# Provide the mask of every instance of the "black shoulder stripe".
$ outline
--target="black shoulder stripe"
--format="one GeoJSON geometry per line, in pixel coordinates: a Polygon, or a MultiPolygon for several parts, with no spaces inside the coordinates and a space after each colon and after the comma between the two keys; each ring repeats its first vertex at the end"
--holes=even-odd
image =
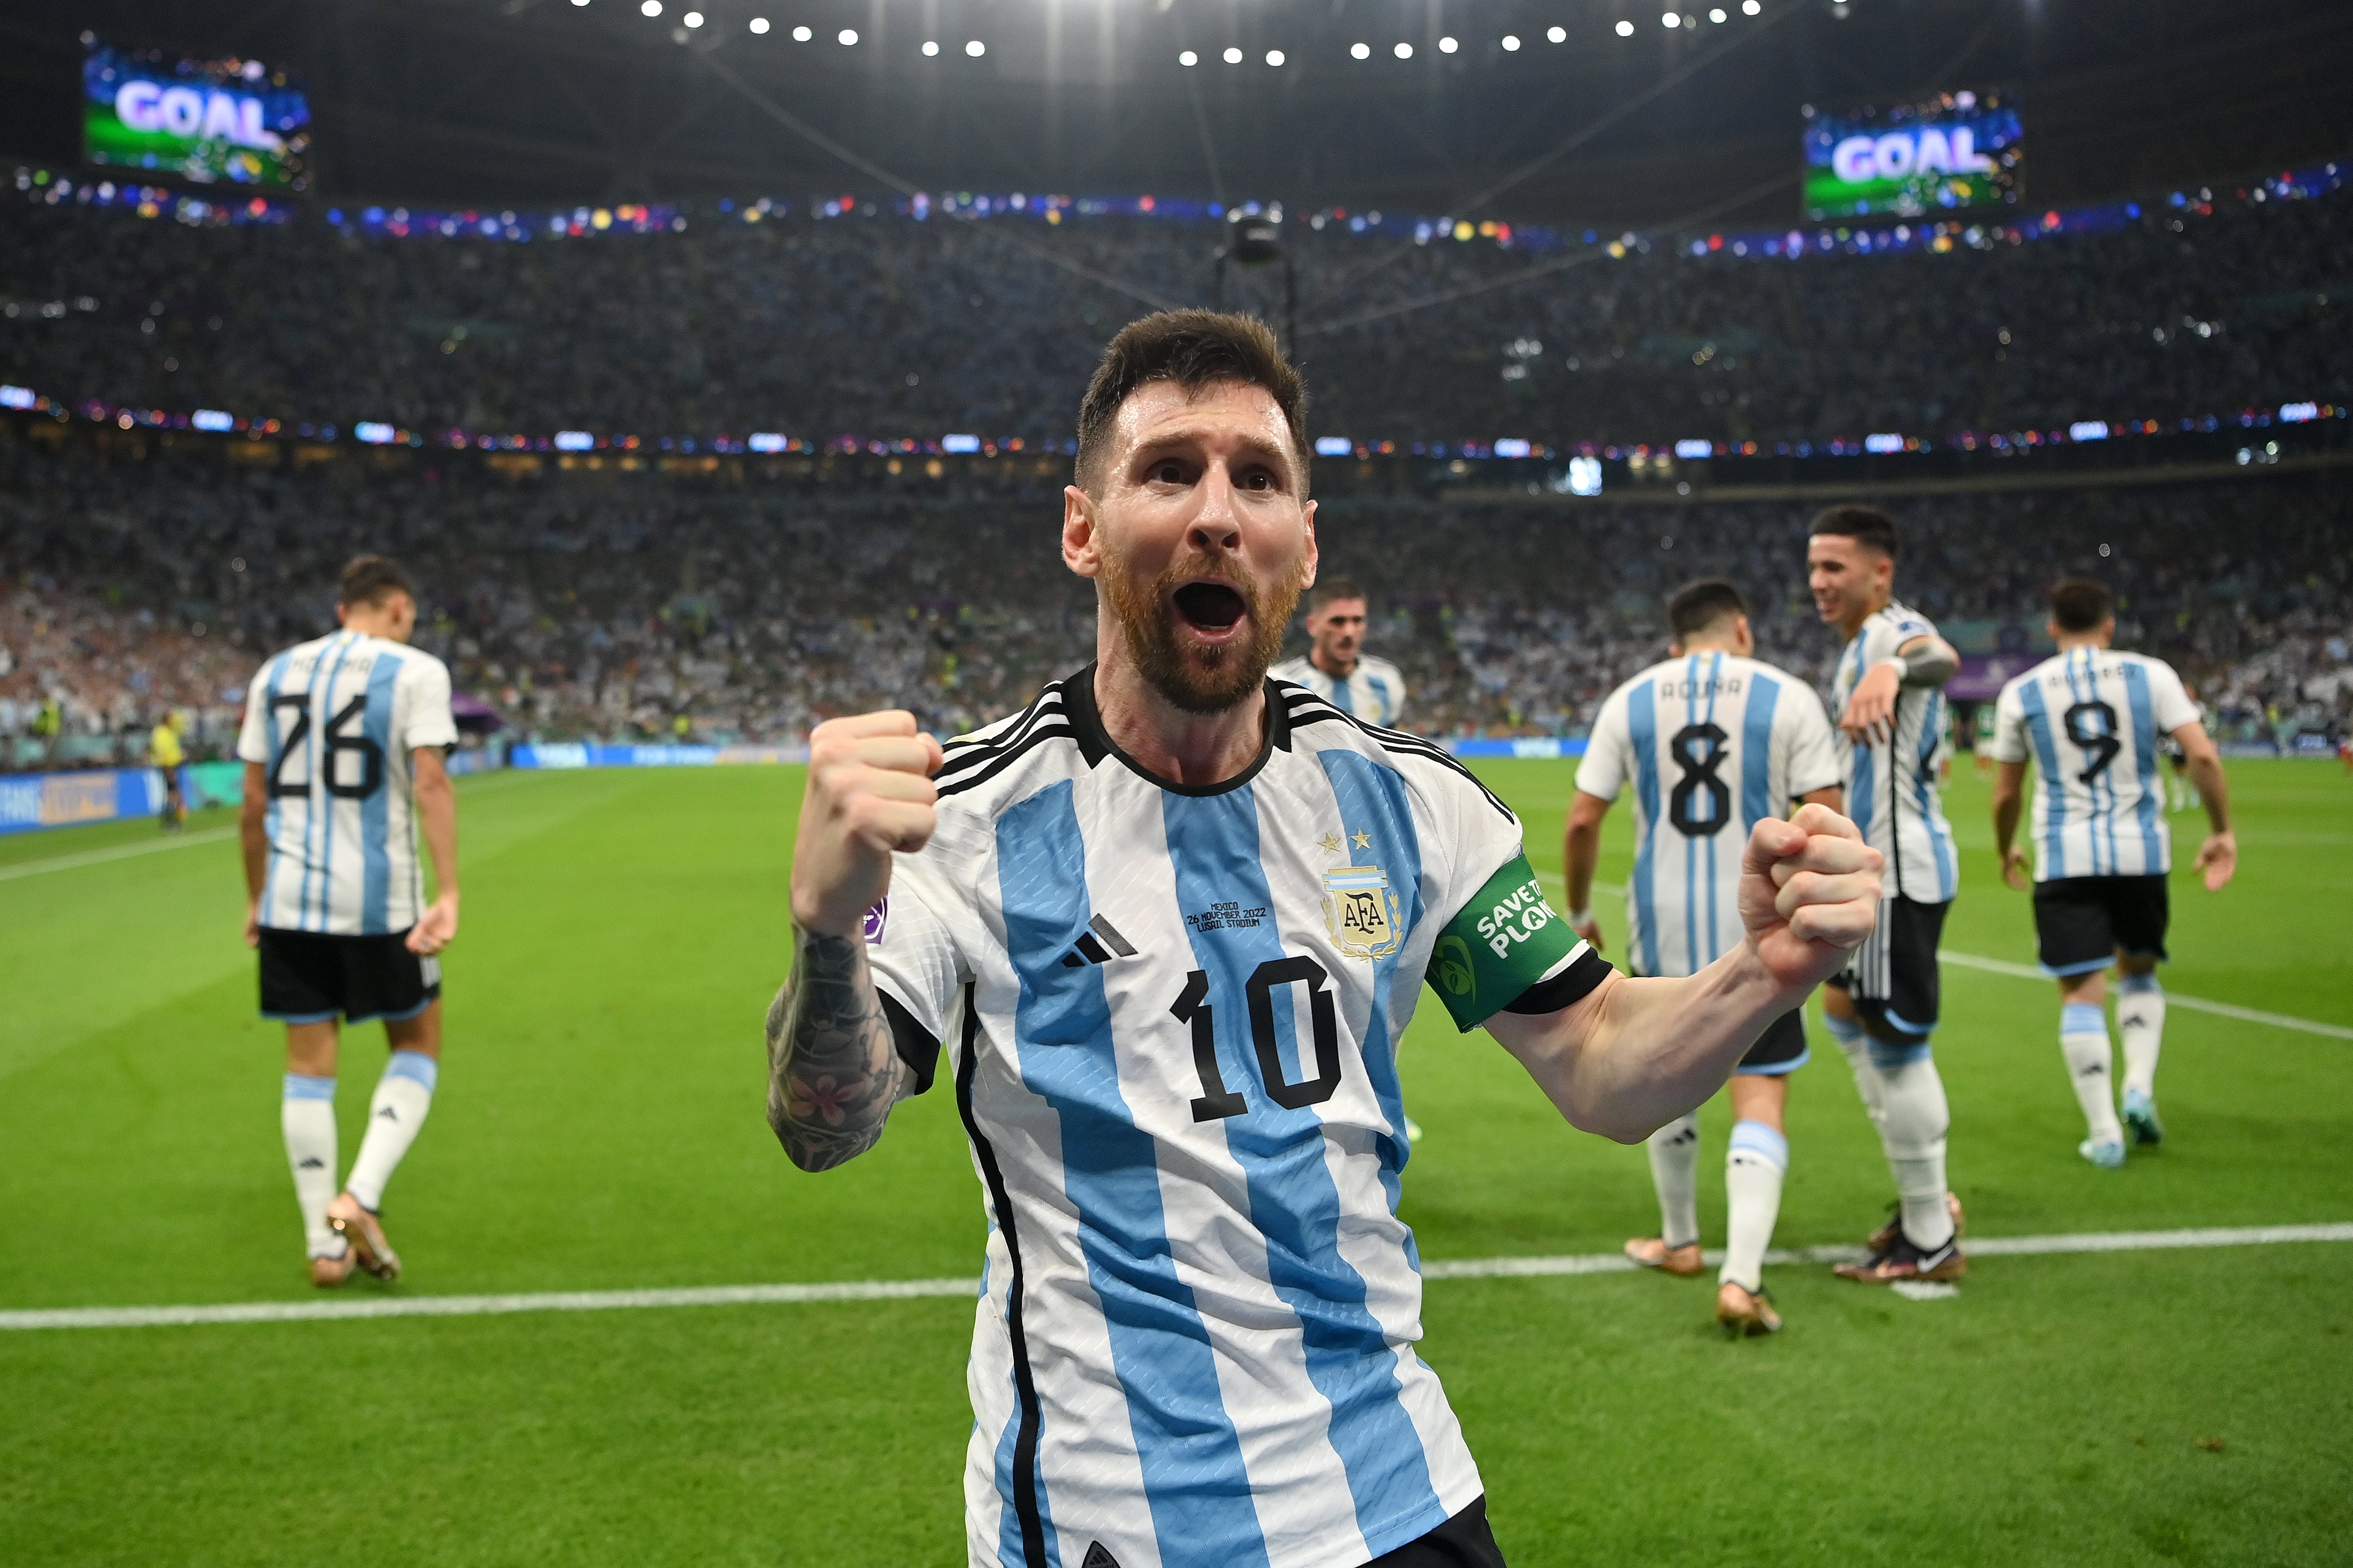
{"type": "Polygon", "coordinates": [[[957,742],[934,778],[944,781],[980,764],[985,760],[1021,747],[1041,725],[1064,719],[1058,689],[1049,688],[1024,712],[1017,723],[1006,731],[986,740],[967,740],[957,742]],[[1056,699],[1049,705],[1048,697],[1056,699]]]}
{"type": "Polygon", "coordinates": [[[1040,725],[1033,729],[1019,745],[993,754],[983,767],[965,773],[952,781],[938,785],[937,793],[942,798],[982,785],[1015,763],[1040,744],[1056,740],[1078,741],[1078,736],[1069,725],[1059,721],[1040,725]]]}
{"type": "Polygon", "coordinates": [[[1394,754],[1416,756],[1437,763],[1453,772],[1471,783],[1498,812],[1510,820],[1517,820],[1508,806],[1471,770],[1452,754],[1428,742],[1393,731],[1359,723],[1360,727],[1388,751],[1394,754]]]}

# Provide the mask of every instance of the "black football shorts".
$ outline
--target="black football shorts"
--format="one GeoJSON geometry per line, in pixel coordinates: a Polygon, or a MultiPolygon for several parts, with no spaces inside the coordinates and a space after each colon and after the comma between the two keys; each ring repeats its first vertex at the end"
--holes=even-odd
{"type": "Polygon", "coordinates": [[[264,927],[259,931],[260,1009],[262,1016],[290,1023],[323,1023],[340,1016],[352,1024],[378,1019],[399,1021],[421,1015],[441,993],[438,959],[412,953],[405,945],[406,931],[381,935],[332,935],[264,927]]]}
{"type": "Polygon", "coordinates": [[[1924,903],[1897,895],[1882,899],[1875,930],[1854,952],[1848,968],[1827,984],[1848,994],[1857,1015],[1868,1021],[1882,1021],[1906,1034],[1926,1036],[1936,1027],[1941,1000],[1936,953],[1949,902],[1924,903]]]}
{"type": "Polygon", "coordinates": [[[2080,974],[2108,967],[2118,952],[2165,960],[2169,915],[2168,879],[2163,875],[2057,878],[2037,883],[2032,897],[2040,960],[2045,969],[2056,975],[2080,974]]]}

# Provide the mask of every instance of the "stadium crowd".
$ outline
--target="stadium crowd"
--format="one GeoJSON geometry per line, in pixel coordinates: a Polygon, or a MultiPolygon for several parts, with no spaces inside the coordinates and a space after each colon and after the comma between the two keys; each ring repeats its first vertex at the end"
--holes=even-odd
{"type": "MultiPolygon", "coordinates": [[[[950,430],[1060,443],[1102,341],[1149,300],[1252,308],[1280,325],[1290,318],[1282,268],[1214,269],[1219,226],[1105,216],[1067,224],[787,213],[754,224],[702,208],[682,232],[514,241],[372,236],[307,216],[283,225],[197,227],[71,203],[16,207],[0,262],[0,363],[7,378],[56,397],[338,425],[379,420],[413,430],[701,437],[773,430],[819,442],[843,436],[934,439],[950,430]]],[[[2353,394],[2344,321],[2353,304],[2353,194],[2147,212],[2125,230],[1955,250],[1768,259],[1643,241],[1544,252],[1287,226],[1298,284],[1297,348],[1316,393],[1315,431],[1366,440],[1652,443],[1687,437],[1767,443],[2054,427],[2080,419],[2192,418],[2353,394]]]]}
{"type": "MultiPolygon", "coordinates": [[[[242,473],[201,458],[110,458],[90,449],[0,442],[0,760],[23,767],[133,760],[162,708],[187,710],[196,755],[227,754],[249,674],[266,653],[332,626],[331,584],[350,554],[380,550],[408,563],[423,587],[418,642],[449,661],[456,682],[520,736],[792,743],[832,713],[904,704],[942,733],[964,731],[1020,707],[1042,681],[1086,662],[1095,636],[1092,593],[1053,554],[1059,476],[1039,475],[1026,490],[922,496],[656,475],[502,477],[473,460],[242,473]]],[[[1721,573],[1749,594],[1763,656],[1825,681],[1835,647],[1806,597],[1803,506],[1791,503],[1657,505],[1344,500],[1327,504],[1320,526],[1328,570],[1352,574],[1373,597],[1369,647],[1399,663],[1413,691],[1408,727],[1436,735],[1576,733],[1614,684],[1659,655],[1662,597],[1683,580],[1721,573]]],[[[2116,585],[2123,608],[2120,642],[2176,661],[2234,740],[2343,730],[2353,712],[2353,574],[2340,490],[2321,475],[1956,497],[1894,503],[1906,532],[1898,593],[1962,637],[2042,625],[2042,592],[2063,571],[2088,570],[2116,585]]]]}

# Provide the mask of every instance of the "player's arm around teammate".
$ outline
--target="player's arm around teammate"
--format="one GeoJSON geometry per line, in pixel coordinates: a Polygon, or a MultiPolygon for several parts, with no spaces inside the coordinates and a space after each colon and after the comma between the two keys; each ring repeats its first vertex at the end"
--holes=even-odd
{"type": "Polygon", "coordinates": [[[1960,666],[1958,654],[1944,638],[1933,633],[1913,637],[1899,646],[1893,656],[1879,662],[1861,678],[1837,723],[1851,740],[1864,744],[1885,744],[1891,740],[1897,696],[1907,687],[1935,691],[1950,680],[1960,666]]]}
{"type": "Polygon", "coordinates": [[[796,1166],[813,1172],[831,1168],[868,1150],[879,1140],[892,1103],[913,1090],[912,1076],[895,1051],[892,1034],[868,965],[861,922],[889,889],[892,853],[921,850],[934,830],[936,791],[929,776],[943,762],[942,748],[901,710],[830,721],[813,731],[807,783],[797,830],[792,886],[795,965],[767,1015],[769,1122],[796,1166]]]}

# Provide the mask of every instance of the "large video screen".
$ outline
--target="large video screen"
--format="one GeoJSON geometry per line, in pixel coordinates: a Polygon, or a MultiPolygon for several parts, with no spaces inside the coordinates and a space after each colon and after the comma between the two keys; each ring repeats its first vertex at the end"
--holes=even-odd
{"type": "Polygon", "coordinates": [[[300,86],[256,59],[182,58],[162,51],[120,50],[85,34],[84,97],[85,156],[88,163],[143,170],[207,184],[221,183],[304,189],[311,113],[300,86]]]}
{"type": "Polygon", "coordinates": [[[2018,107],[2000,94],[1955,91],[1926,102],[1831,112],[1806,109],[1804,207],[1809,221],[1880,215],[1919,216],[1937,212],[2013,204],[2021,200],[2022,166],[2021,126],[2018,107]]]}

